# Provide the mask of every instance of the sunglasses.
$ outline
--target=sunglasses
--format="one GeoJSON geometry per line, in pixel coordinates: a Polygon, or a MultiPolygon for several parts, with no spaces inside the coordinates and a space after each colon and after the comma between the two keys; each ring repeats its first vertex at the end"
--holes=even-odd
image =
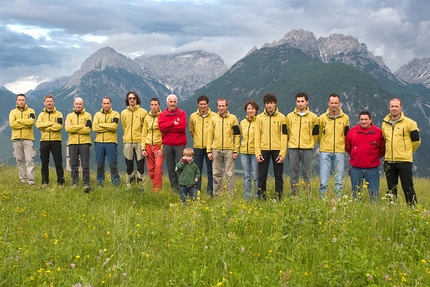
{"type": "Polygon", "coordinates": [[[128,97],[129,100],[136,100],[136,97],[128,97]]]}

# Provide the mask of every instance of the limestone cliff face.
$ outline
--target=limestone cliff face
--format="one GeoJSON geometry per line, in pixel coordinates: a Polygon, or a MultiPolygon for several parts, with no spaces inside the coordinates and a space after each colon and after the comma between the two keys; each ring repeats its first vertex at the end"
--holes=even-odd
{"type": "Polygon", "coordinates": [[[430,89],[430,58],[426,58],[420,59],[414,58],[416,59],[411,60],[408,64],[404,65],[398,70],[393,74],[400,80],[412,84],[421,84],[430,89]]]}
{"type": "Polygon", "coordinates": [[[134,59],[145,73],[149,74],[171,90],[173,93],[177,94],[180,98],[185,99],[192,95],[195,90],[199,88],[224,74],[228,69],[222,59],[216,54],[199,51],[195,51],[178,54],[150,56],[141,56],[134,59]]]}

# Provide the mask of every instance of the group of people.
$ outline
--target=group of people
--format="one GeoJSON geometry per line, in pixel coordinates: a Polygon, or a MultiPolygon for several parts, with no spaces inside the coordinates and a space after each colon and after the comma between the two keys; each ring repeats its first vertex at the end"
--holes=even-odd
{"type": "MultiPolygon", "coordinates": [[[[97,183],[102,186],[105,178],[104,163],[107,156],[110,167],[112,184],[119,186],[120,178],[117,166],[117,131],[120,121],[123,129],[123,149],[126,165],[126,176],[125,183],[128,188],[136,181],[143,191],[145,158],[153,192],[162,189],[163,162],[165,158],[171,189],[179,192],[183,203],[187,197],[197,198],[197,190],[202,190],[202,170],[205,162],[207,173],[207,192],[216,198],[225,190],[230,194],[234,193],[235,160],[240,157],[244,175],[244,196],[248,199],[254,197],[266,200],[267,180],[270,162],[272,162],[275,184],[275,197],[281,199],[283,192],[283,163],[286,158],[289,163],[290,188],[292,197],[310,189],[313,151],[319,142],[320,196],[326,196],[331,172],[334,172],[334,194],[339,198],[342,193],[342,184],[345,171],[345,151],[350,155],[350,174],[353,197],[359,198],[364,185],[368,188],[370,199],[374,203],[379,196],[379,169],[381,158],[386,157],[383,164],[390,197],[396,199],[399,176],[407,204],[414,205],[417,201],[413,185],[412,168],[413,154],[421,143],[417,123],[404,115],[400,99],[394,98],[389,103],[389,114],[384,118],[381,128],[373,124],[371,114],[367,111],[362,111],[359,116],[359,124],[350,129],[349,116],[342,111],[340,96],[332,93],[328,99],[328,110],[319,116],[310,111],[308,94],[301,92],[295,95],[296,108],[286,116],[278,110],[276,94],[269,92],[263,96],[264,110],[258,115],[259,106],[255,100],[248,100],[244,106],[246,117],[239,123],[237,117],[228,111],[228,100],[222,97],[217,100],[217,112],[210,111],[208,98],[205,94],[197,98],[198,110],[190,115],[188,125],[186,113],[178,107],[178,98],[172,93],[166,99],[167,110],[161,111],[159,98],[151,98],[149,113],[142,106],[137,92],[129,92],[125,98],[126,108],[120,114],[112,109],[112,103],[109,97],[103,97],[101,110],[95,114],[94,119],[85,111],[83,99],[79,97],[74,99],[74,110],[65,118],[64,127],[69,136],[68,141],[72,182],[72,187],[77,187],[79,179],[79,163],[82,169],[85,193],[90,191],[89,160],[92,130],[96,133],[95,146],[97,166],[97,183]],[[186,134],[187,126],[193,139],[193,148],[186,148],[187,142],[186,134]],[[300,165],[303,173],[303,181],[299,181],[300,165]],[[133,169],[136,160],[137,174],[133,169]],[[226,188],[222,183],[225,174],[226,188]]],[[[16,108],[11,111],[9,120],[12,131],[12,140],[21,182],[34,185],[34,136],[32,127],[34,123],[41,132],[40,154],[42,163],[42,188],[49,184],[49,157],[52,152],[57,173],[57,183],[60,188],[64,185],[64,173],[62,165],[61,132],[63,125],[63,115],[55,108],[53,95],[46,95],[44,99],[45,108],[36,119],[34,110],[26,106],[26,96],[20,93],[16,98],[16,108]]]]}

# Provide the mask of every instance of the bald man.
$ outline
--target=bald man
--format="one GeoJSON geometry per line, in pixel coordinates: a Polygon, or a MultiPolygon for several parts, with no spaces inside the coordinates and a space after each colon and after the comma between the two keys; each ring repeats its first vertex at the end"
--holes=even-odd
{"type": "Polygon", "coordinates": [[[79,161],[81,162],[82,174],[84,185],[84,192],[87,193],[91,190],[90,183],[90,172],[89,164],[91,140],[90,134],[92,126],[92,115],[84,110],[84,102],[82,98],[78,97],[74,99],[74,107],[73,112],[69,113],[67,116],[65,124],[65,129],[68,134],[68,140],[67,144],[69,149],[69,153],[72,182],[72,188],[77,188],[79,180],[79,161]]]}

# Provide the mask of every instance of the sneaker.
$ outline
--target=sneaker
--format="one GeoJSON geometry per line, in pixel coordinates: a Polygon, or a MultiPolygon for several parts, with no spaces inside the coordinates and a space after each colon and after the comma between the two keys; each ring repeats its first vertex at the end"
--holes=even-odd
{"type": "Polygon", "coordinates": [[[41,183],[41,188],[45,188],[49,186],[48,185],[47,183],[43,183],[42,185],[41,183]]]}
{"type": "Polygon", "coordinates": [[[64,184],[58,184],[58,188],[61,189],[64,187],[64,184]]]}
{"type": "Polygon", "coordinates": [[[71,189],[76,189],[77,188],[77,184],[73,184],[71,187],[71,189]]]}
{"type": "Polygon", "coordinates": [[[85,185],[84,187],[84,191],[85,193],[89,193],[91,191],[91,187],[89,185],[85,185]]]}
{"type": "Polygon", "coordinates": [[[23,179],[21,179],[21,183],[24,184],[28,183],[27,182],[27,180],[23,179]]]}
{"type": "Polygon", "coordinates": [[[33,182],[28,182],[29,187],[30,186],[34,186],[36,184],[33,182]]]}

